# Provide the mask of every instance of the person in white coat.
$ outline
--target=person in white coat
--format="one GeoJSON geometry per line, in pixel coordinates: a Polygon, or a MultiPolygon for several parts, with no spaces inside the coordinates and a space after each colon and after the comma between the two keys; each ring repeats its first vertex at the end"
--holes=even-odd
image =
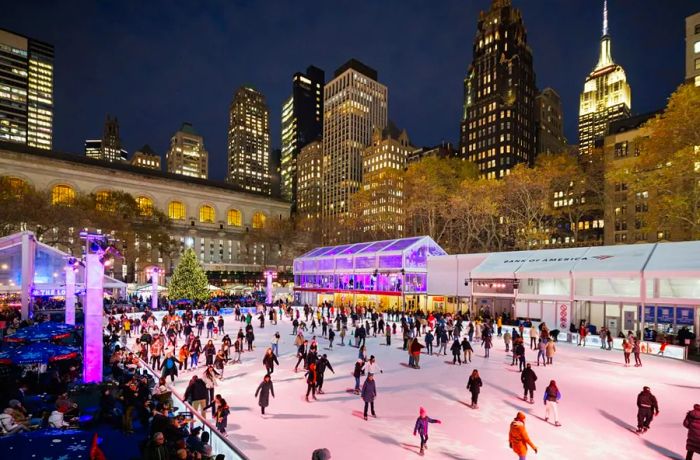
{"type": "Polygon", "coordinates": [[[0,416],[0,428],[3,433],[10,434],[16,433],[24,431],[28,431],[28,428],[23,425],[17,424],[14,419],[12,415],[12,409],[7,407],[0,416]]]}
{"type": "Polygon", "coordinates": [[[70,425],[64,418],[64,414],[58,410],[54,410],[48,419],[48,423],[50,427],[60,429],[69,427],[70,425]]]}

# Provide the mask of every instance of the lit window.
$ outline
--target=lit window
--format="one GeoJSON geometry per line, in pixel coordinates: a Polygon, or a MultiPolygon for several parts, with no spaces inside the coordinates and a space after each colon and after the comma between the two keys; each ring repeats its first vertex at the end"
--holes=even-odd
{"type": "Polygon", "coordinates": [[[178,201],[171,201],[168,206],[168,215],[170,219],[177,220],[184,220],[186,212],[185,211],[185,205],[178,201]]]}
{"type": "Polygon", "coordinates": [[[252,223],[252,227],[256,229],[259,229],[264,227],[265,225],[266,217],[263,213],[258,211],[253,214],[252,223]]]}
{"type": "Polygon", "coordinates": [[[694,52],[696,53],[700,53],[700,41],[696,41],[694,44],[694,52]]]}
{"type": "Polygon", "coordinates": [[[53,205],[63,205],[70,206],[73,202],[75,198],[75,191],[71,186],[67,185],[55,185],[52,190],[51,200],[53,205]]]}
{"type": "Polygon", "coordinates": [[[236,209],[229,209],[227,215],[227,221],[229,226],[241,227],[242,223],[242,216],[240,211],[236,209]]]}
{"type": "Polygon", "coordinates": [[[215,219],[215,211],[213,207],[208,205],[204,205],[200,207],[199,218],[200,222],[205,223],[214,223],[215,219]]]}
{"type": "Polygon", "coordinates": [[[2,177],[2,189],[6,190],[16,197],[21,197],[28,186],[28,184],[22,179],[15,177],[2,177]]]}
{"type": "Polygon", "coordinates": [[[109,205],[110,191],[100,191],[95,194],[95,205],[97,210],[104,211],[108,210],[109,205]]]}
{"type": "Polygon", "coordinates": [[[142,196],[138,196],[136,200],[140,215],[145,216],[151,216],[153,213],[153,202],[150,198],[142,196]]]}

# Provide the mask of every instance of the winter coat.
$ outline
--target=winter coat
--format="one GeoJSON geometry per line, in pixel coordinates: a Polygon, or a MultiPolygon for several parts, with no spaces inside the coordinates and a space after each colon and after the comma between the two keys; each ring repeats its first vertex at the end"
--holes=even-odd
{"type": "Polygon", "coordinates": [[[265,381],[260,383],[256,391],[255,396],[259,398],[258,402],[260,407],[267,407],[269,404],[269,396],[271,393],[274,398],[274,390],[272,381],[265,381]]]}
{"type": "Polygon", "coordinates": [[[0,432],[6,431],[7,432],[11,432],[16,429],[18,425],[10,414],[0,413],[0,432]]]}
{"type": "Polygon", "coordinates": [[[185,399],[190,401],[207,400],[208,396],[207,386],[203,379],[197,378],[197,380],[191,383],[187,388],[184,395],[185,399]]]}
{"type": "Polygon", "coordinates": [[[534,371],[530,367],[523,370],[521,377],[521,381],[523,384],[524,389],[533,391],[536,390],[536,383],[537,377],[534,371]]]}
{"type": "Polygon", "coordinates": [[[467,388],[472,394],[476,394],[480,393],[480,389],[482,386],[482,381],[480,377],[473,378],[475,377],[470,376],[468,381],[467,388]]]}
{"type": "Polygon", "coordinates": [[[651,408],[655,413],[659,413],[658,405],[657,401],[654,395],[648,390],[644,390],[640,392],[637,398],[637,407],[640,408],[644,407],[645,408],[651,408]]]}
{"type": "Polygon", "coordinates": [[[700,453],[700,404],[695,404],[693,410],[688,412],[682,425],[687,428],[688,432],[686,446],[686,450],[696,453],[700,453]]]}
{"type": "Polygon", "coordinates": [[[67,422],[65,422],[63,413],[55,409],[51,414],[48,420],[49,427],[56,428],[62,428],[70,426],[67,422]]]}
{"type": "Polygon", "coordinates": [[[165,444],[159,445],[152,441],[150,441],[144,452],[143,456],[143,460],[170,460],[170,455],[165,444]]]}
{"type": "Polygon", "coordinates": [[[216,387],[217,386],[216,377],[217,374],[211,374],[213,375],[209,378],[206,372],[202,375],[202,379],[204,382],[207,389],[212,389],[216,387]]]}
{"type": "Polygon", "coordinates": [[[465,351],[472,350],[473,352],[473,349],[469,341],[465,339],[461,342],[462,350],[465,351]]]}
{"type": "Polygon", "coordinates": [[[519,344],[515,346],[514,352],[518,357],[526,355],[525,354],[525,349],[522,343],[519,343],[519,344]]]}
{"type": "Polygon", "coordinates": [[[361,376],[364,365],[364,363],[358,362],[357,363],[356,361],[355,366],[353,373],[353,376],[357,378],[361,376]]]}
{"type": "Polygon", "coordinates": [[[556,393],[550,390],[550,389],[549,385],[545,390],[543,398],[543,400],[546,404],[547,401],[556,402],[561,399],[561,394],[559,390],[557,389],[556,393]]]}
{"type": "Polygon", "coordinates": [[[307,384],[311,385],[315,385],[317,382],[317,377],[316,370],[314,369],[309,369],[306,373],[306,378],[307,384]]]}
{"type": "Polygon", "coordinates": [[[269,368],[273,370],[275,362],[278,366],[280,364],[279,363],[277,358],[274,353],[272,353],[268,355],[266,354],[263,359],[263,363],[266,368],[269,368]]]}
{"type": "Polygon", "coordinates": [[[556,347],[553,341],[548,341],[546,347],[546,357],[550,358],[553,357],[556,351],[556,347]]]}
{"type": "Polygon", "coordinates": [[[536,448],[530,439],[523,422],[518,420],[513,420],[511,423],[509,433],[509,444],[512,450],[519,456],[525,457],[528,449],[528,445],[534,449],[536,448]]]}
{"type": "Polygon", "coordinates": [[[459,341],[454,341],[450,349],[451,349],[453,355],[459,355],[461,350],[461,346],[459,341]]]}
{"type": "Polygon", "coordinates": [[[414,429],[414,435],[417,433],[424,436],[428,436],[428,429],[429,423],[439,423],[439,420],[430,418],[431,417],[418,417],[415,424],[414,429]]]}
{"type": "Polygon", "coordinates": [[[418,342],[418,339],[414,339],[416,340],[413,340],[410,346],[410,354],[414,355],[415,356],[420,355],[420,351],[423,347],[423,345],[418,342]]]}
{"type": "Polygon", "coordinates": [[[373,402],[377,395],[376,388],[376,384],[374,380],[366,379],[362,387],[361,394],[362,399],[366,402],[373,402]]]}

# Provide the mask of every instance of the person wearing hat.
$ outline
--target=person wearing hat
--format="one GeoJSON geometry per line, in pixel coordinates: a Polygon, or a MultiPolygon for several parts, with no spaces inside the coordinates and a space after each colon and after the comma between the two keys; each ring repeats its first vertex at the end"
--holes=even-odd
{"type": "Polygon", "coordinates": [[[329,450],[325,448],[321,448],[313,451],[312,456],[312,460],[331,460],[331,454],[329,450]]]}
{"type": "Polygon", "coordinates": [[[416,421],[414,428],[414,437],[417,432],[420,436],[421,442],[419,455],[424,455],[424,450],[427,449],[428,433],[428,429],[429,423],[434,423],[441,424],[441,421],[437,419],[433,419],[427,416],[426,410],[422,407],[419,408],[419,416],[416,421]]]}
{"type": "Polygon", "coordinates": [[[376,415],[374,407],[374,401],[376,397],[377,393],[376,388],[376,384],[372,373],[368,373],[367,379],[365,381],[362,387],[361,396],[364,402],[364,420],[367,420],[368,409],[371,405],[371,412],[372,416],[376,418],[376,415]]]}
{"type": "Polygon", "coordinates": [[[638,394],[637,401],[638,412],[637,417],[637,433],[644,433],[650,428],[650,424],[653,419],[654,415],[658,416],[659,414],[658,404],[656,398],[651,392],[649,386],[644,386],[643,391],[638,394]]]}
{"type": "Polygon", "coordinates": [[[518,412],[514,420],[511,422],[509,432],[509,446],[518,456],[518,460],[526,460],[527,453],[529,445],[537,454],[538,450],[530,438],[525,427],[525,414],[522,412],[518,412]]]}

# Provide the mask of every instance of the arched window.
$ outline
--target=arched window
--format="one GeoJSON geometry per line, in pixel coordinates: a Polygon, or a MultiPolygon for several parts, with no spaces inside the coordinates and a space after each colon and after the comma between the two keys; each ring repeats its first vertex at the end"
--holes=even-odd
{"type": "Polygon", "coordinates": [[[230,226],[240,227],[242,224],[242,215],[240,211],[236,209],[229,209],[227,215],[227,219],[229,227],[230,226]]]}
{"type": "Polygon", "coordinates": [[[213,207],[208,205],[201,205],[199,212],[199,218],[200,222],[205,223],[215,223],[215,211],[213,207]]]}
{"type": "Polygon", "coordinates": [[[1,177],[3,189],[10,193],[14,196],[19,197],[23,196],[26,189],[27,189],[28,185],[26,181],[22,179],[15,177],[9,176],[1,177]]]}
{"type": "Polygon", "coordinates": [[[184,220],[186,217],[186,211],[185,206],[182,202],[176,201],[171,201],[168,206],[168,215],[170,219],[177,220],[184,220]]]}
{"type": "Polygon", "coordinates": [[[140,215],[143,216],[151,216],[153,213],[153,202],[150,198],[143,196],[138,196],[136,200],[140,215]]]}
{"type": "Polygon", "coordinates": [[[110,203],[110,191],[98,191],[95,195],[95,201],[96,209],[100,211],[109,211],[110,203]]]}
{"type": "Polygon", "coordinates": [[[75,193],[74,189],[70,186],[61,184],[62,185],[57,185],[52,188],[51,200],[53,205],[63,205],[70,206],[73,202],[75,198],[75,193]]]}
{"type": "Polygon", "coordinates": [[[265,227],[266,215],[259,211],[257,211],[253,214],[252,223],[252,227],[255,229],[259,229],[265,227]]]}

